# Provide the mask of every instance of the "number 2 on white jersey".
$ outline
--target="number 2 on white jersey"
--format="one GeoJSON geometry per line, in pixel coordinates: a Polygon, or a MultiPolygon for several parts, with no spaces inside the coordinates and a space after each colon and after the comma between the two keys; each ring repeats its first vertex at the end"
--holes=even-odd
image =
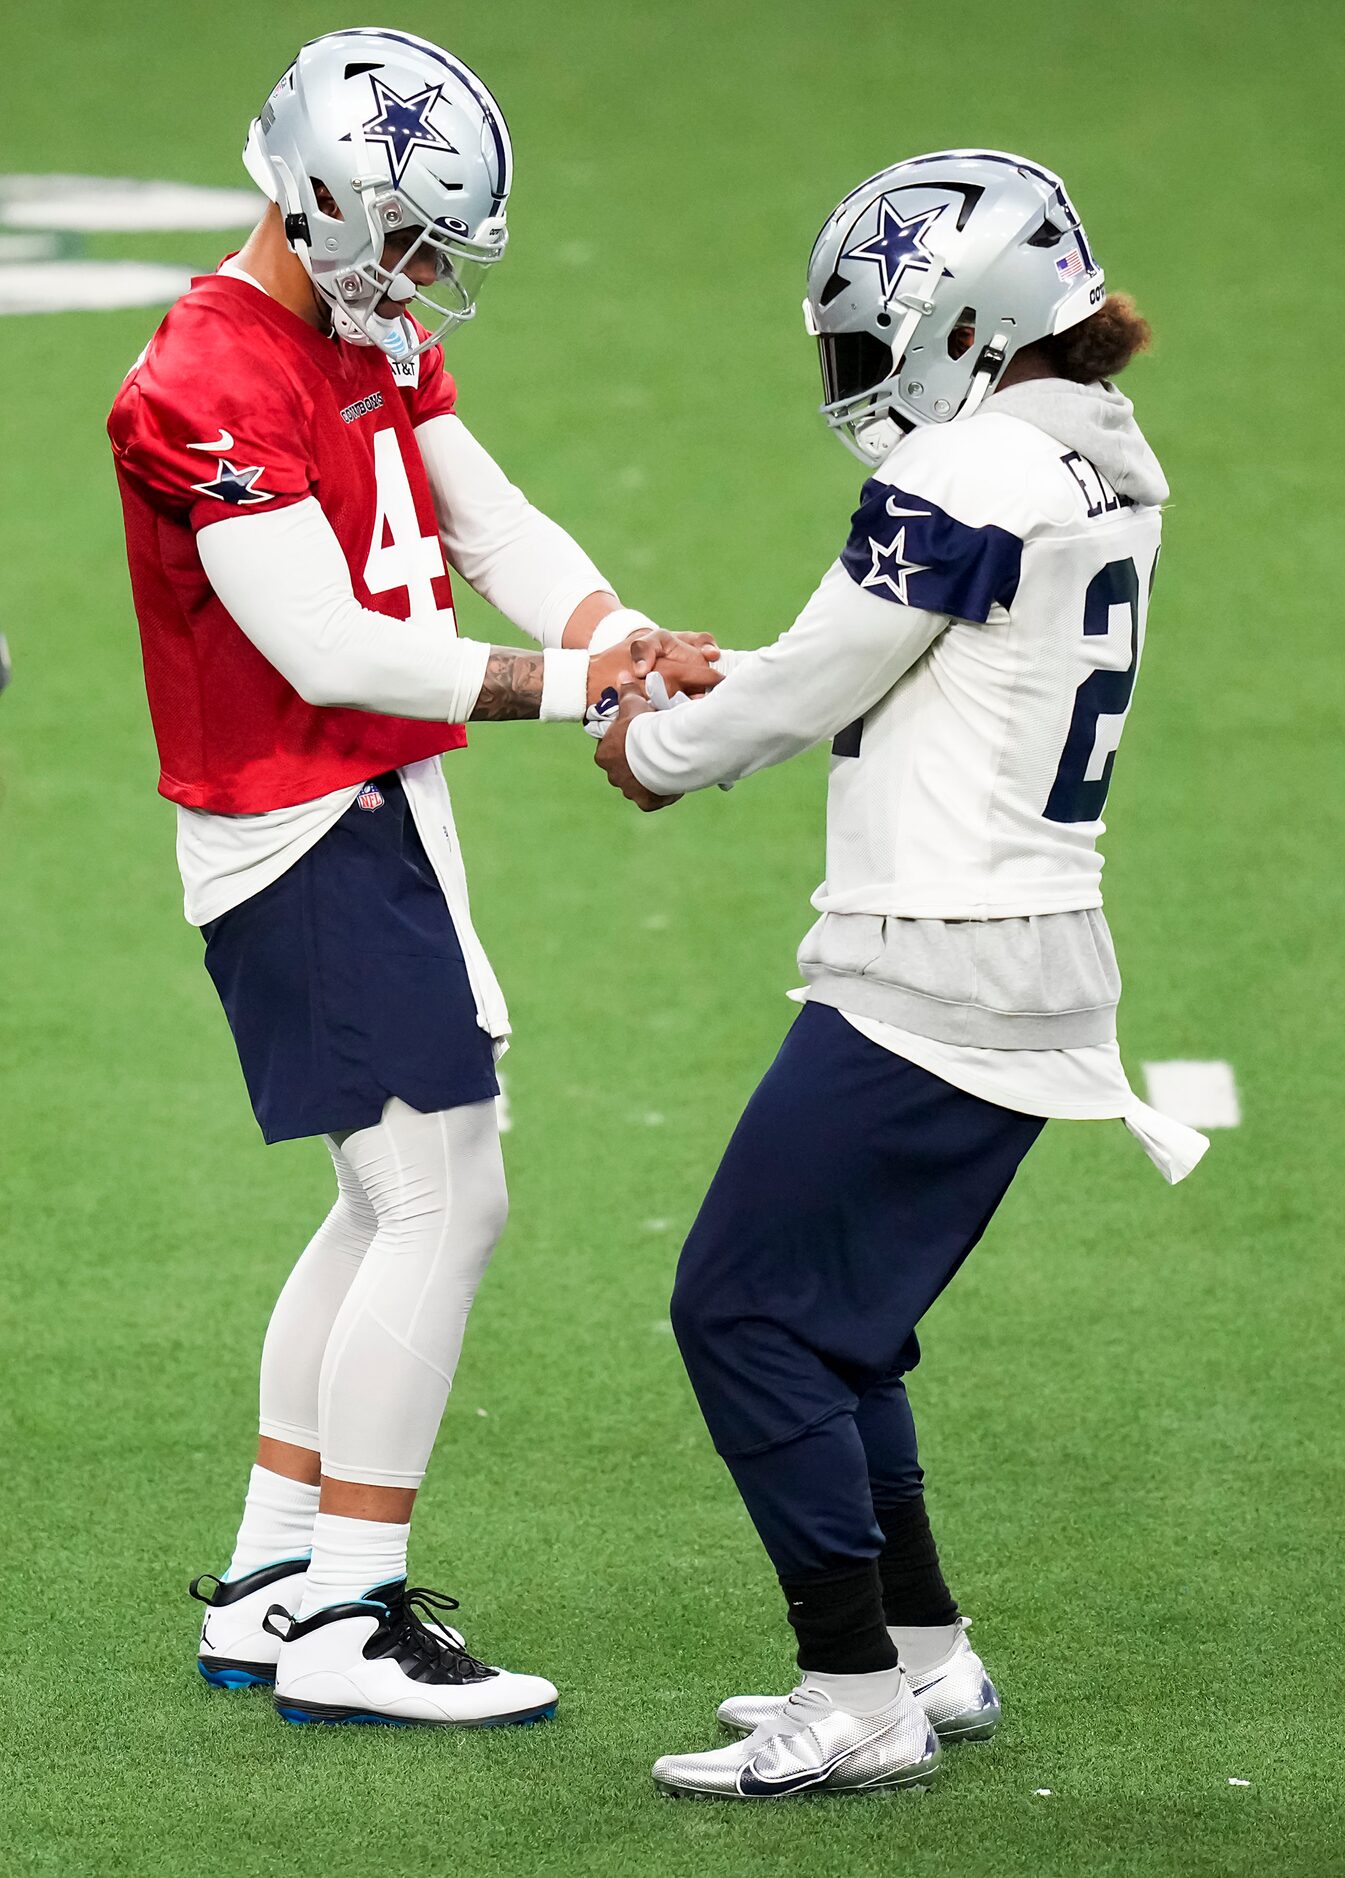
{"type": "Polygon", "coordinates": [[[1113,764],[1133,692],[1143,640],[1144,612],[1135,562],[1129,557],[1106,564],[1089,584],[1085,597],[1083,628],[1091,663],[1097,668],[1079,685],[1067,738],[1044,814],[1047,820],[1064,823],[1100,821],[1110,783],[1113,764]]]}
{"type": "Polygon", "coordinates": [[[442,548],[436,535],[423,535],[396,430],[385,427],[374,435],[374,457],[376,508],[372,538],[364,571],[364,583],[371,594],[381,594],[403,586],[408,591],[411,617],[427,615],[438,610],[432,582],[446,573],[442,548]]]}

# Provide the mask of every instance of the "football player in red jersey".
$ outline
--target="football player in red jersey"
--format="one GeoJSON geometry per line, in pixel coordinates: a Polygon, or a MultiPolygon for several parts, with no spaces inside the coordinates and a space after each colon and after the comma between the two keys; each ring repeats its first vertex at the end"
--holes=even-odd
{"type": "Polygon", "coordinates": [[[473,312],[481,277],[504,254],[512,153],[499,105],[462,62],[410,34],[362,28],[305,45],[252,126],[244,161],[271,201],[243,250],[176,303],[122,387],[109,418],[164,795],[175,803],[187,916],[199,927],[265,1139],[323,1135],[336,1167],[337,1197],[276,1303],[262,1353],[259,1448],[229,1569],[191,1588],[208,1606],[197,1660],[208,1681],[226,1689],[273,1683],[285,1719],[479,1724],[550,1716],[557,1696],[549,1681],[480,1664],[439,1616],[453,1601],[406,1588],[408,1521],[442,1415],[472,1299],[508,1210],[497,1130],[495,1058],[509,1025],[495,978],[472,929],[463,866],[439,757],[464,745],[468,719],[582,719],[623,672],[659,673],[673,689],[704,690],[717,681],[706,636],[673,637],[625,607],[571,537],[528,503],[460,421],[440,341],[473,312]],[[521,653],[456,637],[448,563],[543,648],[521,653]]]}

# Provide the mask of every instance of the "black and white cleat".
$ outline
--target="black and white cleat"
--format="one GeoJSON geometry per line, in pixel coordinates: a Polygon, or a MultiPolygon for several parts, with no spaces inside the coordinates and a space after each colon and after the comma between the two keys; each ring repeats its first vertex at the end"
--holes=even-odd
{"type": "Polygon", "coordinates": [[[442,1622],[441,1613],[458,1608],[454,1599],[397,1581],[359,1600],[330,1606],[297,1623],[281,1608],[265,1621],[280,1642],[275,1692],[276,1711],[286,1722],[478,1727],[525,1724],[552,1718],[559,1698],[555,1687],[545,1679],[484,1664],[470,1654],[460,1634],[442,1622]]]}
{"type": "Polygon", "coordinates": [[[308,1565],[308,1556],[280,1561],[233,1580],[222,1580],[208,1573],[196,1577],[188,1587],[190,1595],[209,1607],[202,1624],[197,1667],[211,1687],[234,1690],[273,1685],[280,1645],[276,1637],[262,1626],[268,1611],[278,1605],[297,1610],[308,1565]]]}

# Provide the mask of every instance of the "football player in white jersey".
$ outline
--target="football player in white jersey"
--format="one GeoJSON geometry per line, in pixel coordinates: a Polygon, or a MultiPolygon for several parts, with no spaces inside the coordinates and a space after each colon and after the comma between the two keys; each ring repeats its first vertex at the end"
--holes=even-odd
{"type": "Polygon", "coordinates": [[[1149,339],[1128,299],[1107,297],[1102,272],[1062,182],[1040,166],[1000,152],[954,151],[904,161],[861,184],[826,220],[811,257],[804,319],[820,347],[828,422],[870,470],[843,549],[792,627],[762,652],[726,656],[727,680],[695,707],[659,713],[632,689],[597,751],[610,779],[647,810],[694,789],[733,782],[831,738],[826,874],[800,957],[803,1009],[743,1115],[682,1254],[672,1305],[674,1329],[707,1423],[782,1581],[803,1675],[791,1696],[730,1698],[719,1719],[746,1739],[706,1752],[664,1756],[653,1772],[661,1791],[746,1799],[927,1784],[946,1741],[989,1737],[999,1701],[943,1577],[927,1517],[905,1376],[918,1360],[916,1325],[984,1231],[1045,1117],[1122,1117],[1171,1181],[1189,1172],[1207,1143],[1132,1094],[1116,1046],[1117,968],[1100,898],[1102,810],[1140,659],[1167,486],[1126,399],[1108,382],[1149,339]]]}

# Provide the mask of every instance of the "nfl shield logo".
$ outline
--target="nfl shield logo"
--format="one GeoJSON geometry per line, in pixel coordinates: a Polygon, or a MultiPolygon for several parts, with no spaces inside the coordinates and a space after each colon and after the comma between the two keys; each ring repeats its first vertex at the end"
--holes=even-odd
{"type": "Polygon", "coordinates": [[[375,811],[384,805],[385,798],[374,783],[366,783],[362,788],[356,798],[356,803],[362,810],[375,811]]]}

